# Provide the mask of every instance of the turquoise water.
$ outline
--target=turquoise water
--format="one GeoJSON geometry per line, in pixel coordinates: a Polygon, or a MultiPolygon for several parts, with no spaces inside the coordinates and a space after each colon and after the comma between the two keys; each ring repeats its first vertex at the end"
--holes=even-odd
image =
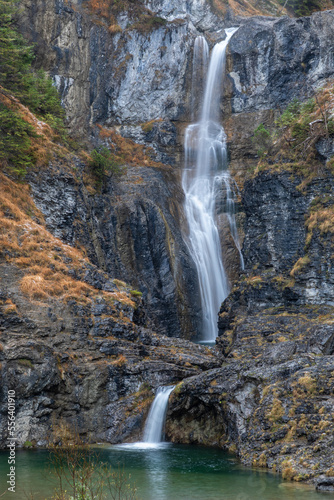
{"type": "MultiPolygon", "coordinates": [[[[278,476],[263,471],[247,469],[240,465],[234,457],[218,449],[194,446],[174,445],[164,443],[156,446],[130,445],[102,447],[97,450],[100,459],[115,466],[120,463],[130,475],[137,488],[140,500],[306,500],[317,500],[333,498],[333,496],[316,493],[307,486],[284,481],[278,476]]],[[[48,469],[48,452],[41,450],[35,451],[17,451],[16,474],[17,485],[16,493],[6,492],[2,499],[23,500],[26,494],[33,493],[34,500],[43,500],[52,496],[53,487],[48,469]]],[[[0,452],[0,494],[6,490],[6,474],[8,473],[7,452],[0,452]]]]}

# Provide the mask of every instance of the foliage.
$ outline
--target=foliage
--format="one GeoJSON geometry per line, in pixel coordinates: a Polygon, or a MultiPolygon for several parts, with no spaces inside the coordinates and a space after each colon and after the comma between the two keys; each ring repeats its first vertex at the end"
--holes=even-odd
{"type": "MultiPolygon", "coordinates": [[[[14,96],[32,112],[56,130],[59,138],[66,140],[66,133],[64,125],[64,111],[61,105],[58,93],[51,80],[42,70],[34,72],[32,68],[32,63],[34,59],[33,49],[17,30],[14,20],[15,6],[14,0],[0,0],[0,84],[3,88],[2,93],[8,93],[14,96]]],[[[31,138],[38,137],[32,125],[26,122],[14,107],[8,106],[2,103],[0,107],[0,117],[1,121],[0,130],[0,159],[7,168],[20,177],[24,176],[27,168],[35,164],[37,159],[31,148],[31,138]]]]}
{"type": "Polygon", "coordinates": [[[0,85],[13,94],[34,113],[42,117],[48,114],[61,118],[64,118],[64,112],[61,106],[58,93],[52,83],[52,80],[41,70],[33,72],[32,67],[32,63],[34,59],[33,49],[16,29],[14,21],[15,5],[14,0],[0,0],[0,85]]]}
{"type": "MultiPolygon", "coordinates": [[[[311,14],[316,11],[323,10],[324,6],[322,0],[279,0],[280,3],[289,9],[293,11],[295,15],[300,16],[307,16],[311,14]]],[[[332,0],[328,3],[334,4],[332,0]]]]}
{"type": "Polygon", "coordinates": [[[37,137],[34,128],[28,123],[16,112],[0,102],[0,161],[7,165],[11,166],[11,170],[19,177],[23,177],[26,173],[26,169],[35,163],[35,156],[31,149],[31,138],[37,137]]]}
{"type": "MultiPolygon", "coordinates": [[[[302,190],[313,177],[323,168],[325,158],[320,158],[317,146],[320,140],[331,141],[334,134],[334,89],[333,82],[329,82],[325,87],[319,89],[314,93],[314,97],[303,102],[294,99],[276,120],[271,135],[262,124],[254,131],[253,142],[258,148],[258,152],[261,158],[256,170],[257,172],[267,169],[279,171],[284,170],[301,174],[304,178],[298,189],[302,190]]],[[[332,161],[325,162],[328,169],[332,169],[332,161]]]]}
{"type": "Polygon", "coordinates": [[[13,17],[14,9],[14,4],[12,0],[0,0],[0,84],[14,92],[22,89],[24,76],[29,72],[33,58],[33,53],[31,48],[17,31],[14,25],[13,17]]]}
{"type": "Polygon", "coordinates": [[[90,167],[100,183],[102,182],[104,178],[108,173],[114,176],[119,176],[124,173],[124,169],[120,165],[119,161],[115,157],[107,147],[103,146],[95,149],[91,152],[91,156],[90,167]]]}
{"type": "Polygon", "coordinates": [[[293,99],[293,101],[289,104],[285,110],[281,115],[276,121],[276,126],[279,128],[287,127],[291,125],[299,114],[300,114],[301,110],[301,104],[297,99],[293,99]]]}
{"type": "Polygon", "coordinates": [[[253,143],[257,149],[257,152],[258,156],[263,157],[267,150],[268,150],[272,143],[272,138],[270,133],[265,127],[262,123],[255,129],[254,134],[252,140],[253,143]]]}
{"type": "Polygon", "coordinates": [[[88,0],[87,5],[91,13],[99,17],[101,21],[109,26],[109,31],[113,34],[118,33],[122,31],[116,20],[117,14],[123,11],[127,11],[130,21],[128,28],[137,30],[144,33],[157,28],[166,24],[166,20],[156,15],[145,6],[143,2],[136,0],[88,0]]]}
{"type": "Polygon", "coordinates": [[[158,16],[153,16],[150,12],[149,14],[145,13],[144,13],[139,16],[138,21],[131,26],[131,29],[135,29],[141,32],[141,33],[145,33],[165,25],[167,22],[165,19],[158,16]]]}

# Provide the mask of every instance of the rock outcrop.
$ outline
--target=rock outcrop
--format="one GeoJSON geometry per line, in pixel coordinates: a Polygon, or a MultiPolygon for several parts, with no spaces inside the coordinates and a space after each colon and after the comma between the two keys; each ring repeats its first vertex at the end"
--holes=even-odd
{"type": "Polygon", "coordinates": [[[44,214],[47,226],[52,233],[70,245],[80,244],[85,248],[91,261],[114,277],[128,283],[143,294],[147,314],[156,332],[174,337],[182,334],[184,338],[191,338],[198,331],[200,320],[199,314],[198,287],[194,265],[182,237],[181,231],[185,224],[182,212],[182,192],[175,172],[171,168],[128,167],[126,173],[117,180],[111,177],[100,192],[90,196],[83,182],[78,182],[78,176],[85,166],[77,161],[76,177],[67,169],[62,171],[55,163],[47,170],[30,175],[29,179],[36,204],[44,214]]]}
{"type": "MultiPolygon", "coordinates": [[[[47,67],[61,93],[70,129],[93,145],[110,144],[109,131],[154,149],[146,157],[160,162],[153,166],[145,159],[127,161],[127,173],[117,180],[107,176],[97,189],[79,158],[53,158],[47,168],[27,176],[37,208],[23,206],[22,231],[0,256],[1,293],[0,298],[2,409],[5,405],[7,388],[17,387],[18,444],[29,440],[44,446],[53,419],[68,419],[88,439],[118,442],[137,438],[157,386],[180,382],[172,395],[166,431],[172,441],[218,445],[236,452],[245,464],[270,467],[289,479],[312,480],[320,490],[332,489],[334,335],[332,326],[334,277],[333,270],[333,138],[329,132],[316,143],[317,171],[306,176],[289,165],[270,165],[250,174],[258,159],[251,137],[261,122],[271,129],[280,109],[295,97],[304,98],[334,75],[332,26],[333,11],[317,13],[308,18],[218,18],[204,0],[185,2],[150,0],[140,5],[142,26],[130,11],[103,14],[91,10],[89,1],[48,0],[43,3],[23,0],[19,21],[23,31],[36,45],[36,65],[47,67]],[[220,336],[215,351],[174,337],[192,338],[200,327],[199,296],[195,268],[182,236],[186,230],[180,181],[183,125],[189,120],[192,45],[196,36],[203,31],[211,43],[223,36],[222,28],[235,22],[241,24],[229,46],[226,83],[221,104],[233,174],[241,189],[239,223],[243,221],[245,270],[221,308],[219,319],[220,336]],[[86,300],[55,300],[44,294],[32,297],[22,286],[29,252],[46,251],[48,270],[41,258],[28,265],[44,274],[37,283],[46,283],[51,270],[61,261],[60,271],[80,282],[86,300]],[[21,255],[26,231],[45,218],[44,239],[36,241],[21,255]],[[90,262],[81,254],[78,262],[61,247],[64,243],[84,249],[90,262]]],[[[224,230],[224,203],[219,205],[224,252],[232,263],[239,259],[224,230]]],[[[7,228],[20,218],[7,207],[3,214],[7,228]]],[[[1,414],[1,445],[7,438],[5,415],[1,414]]],[[[236,264],[232,276],[239,275],[236,264]]]]}
{"type": "Polygon", "coordinates": [[[332,225],[333,195],[333,178],[328,163],[326,168],[306,180],[295,172],[268,170],[258,173],[245,183],[243,193],[243,204],[246,214],[244,248],[245,272],[222,306],[219,316],[220,337],[216,341],[224,359],[223,366],[181,382],[174,392],[169,409],[167,433],[173,442],[198,443],[218,445],[236,452],[246,465],[265,467],[279,472],[287,479],[311,481],[320,491],[332,491],[333,457],[334,332],[333,325],[333,232],[332,225]]]}

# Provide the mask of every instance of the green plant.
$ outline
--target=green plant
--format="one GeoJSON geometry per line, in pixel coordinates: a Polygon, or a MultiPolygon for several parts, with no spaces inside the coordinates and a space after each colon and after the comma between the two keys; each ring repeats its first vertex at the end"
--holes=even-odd
{"type": "Polygon", "coordinates": [[[252,141],[256,148],[257,148],[257,152],[258,156],[263,157],[270,147],[272,143],[272,138],[270,133],[265,127],[262,123],[255,129],[253,136],[252,141]]]}
{"type": "Polygon", "coordinates": [[[34,58],[33,49],[17,30],[14,17],[17,6],[15,0],[0,0],[0,134],[0,160],[3,166],[7,167],[10,171],[20,177],[24,177],[26,170],[37,163],[37,156],[33,149],[31,139],[39,137],[32,125],[28,123],[29,119],[28,115],[11,96],[14,96],[39,118],[45,121],[52,127],[59,138],[65,141],[67,136],[64,124],[64,113],[58,93],[51,80],[43,70],[34,71],[32,65],[34,58]]]}
{"type": "Polygon", "coordinates": [[[281,129],[291,126],[299,115],[301,111],[301,103],[296,99],[294,99],[287,107],[281,115],[276,121],[275,123],[278,128],[281,129]]]}
{"type": "Polygon", "coordinates": [[[43,70],[33,71],[32,64],[34,57],[33,49],[17,30],[14,19],[15,11],[17,6],[15,0],[0,0],[0,84],[7,90],[14,94],[24,104],[29,107],[31,111],[40,116],[44,116],[50,114],[62,119],[64,118],[64,111],[61,105],[58,93],[51,80],[43,70]]]}
{"type": "Polygon", "coordinates": [[[35,138],[38,137],[33,127],[28,123],[16,112],[0,102],[0,160],[9,167],[11,171],[19,177],[24,177],[27,168],[31,166],[35,163],[36,159],[31,147],[31,138],[35,138]]]}
{"type": "Polygon", "coordinates": [[[95,149],[91,152],[91,156],[90,167],[100,183],[102,182],[104,178],[108,173],[116,177],[122,175],[124,172],[124,168],[120,165],[119,160],[116,159],[109,149],[104,146],[95,149]]]}
{"type": "Polygon", "coordinates": [[[279,3],[285,7],[293,11],[294,14],[298,16],[307,16],[316,11],[323,9],[322,0],[279,0],[279,3]]]}

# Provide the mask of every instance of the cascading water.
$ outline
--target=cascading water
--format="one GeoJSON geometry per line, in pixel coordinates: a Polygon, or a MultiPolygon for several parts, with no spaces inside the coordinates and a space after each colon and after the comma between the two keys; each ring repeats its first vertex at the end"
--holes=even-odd
{"type": "MultiPolygon", "coordinates": [[[[189,226],[188,242],[198,273],[203,317],[202,332],[202,341],[214,341],[217,336],[217,315],[222,302],[227,296],[229,292],[229,285],[222,259],[220,242],[216,219],[216,194],[225,187],[225,203],[231,234],[240,255],[241,267],[243,267],[243,262],[235,219],[234,194],[228,169],[225,132],[219,121],[219,110],[221,82],[224,71],[227,44],[237,28],[226,29],[226,39],[216,44],[212,52],[207,75],[201,115],[199,121],[188,126],[185,135],[185,167],[183,172],[182,183],[185,194],[185,211],[189,226]]],[[[203,37],[198,37],[195,42],[193,73],[198,61],[202,61],[204,66],[208,50],[207,43],[203,37]]],[[[192,110],[193,117],[196,111],[192,110]]]]}
{"type": "Polygon", "coordinates": [[[163,441],[163,431],[166,415],[168,404],[169,397],[175,386],[166,386],[164,387],[159,387],[156,394],[155,398],[151,406],[147,420],[145,426],[143,443],[159,443],[163,441]]]}
{"type": "Polygon", "coordinates": [[[191,101],[191,118],[193,122],[197,117],[197,111],[201,104],[201,100],[203,96],[204,92],[204,86],[205,78],[207,73],[209,58],[209,48],[207,42],[203,36],[198,36],[195,40],[193,52],[192,78],[191,101]]]}

